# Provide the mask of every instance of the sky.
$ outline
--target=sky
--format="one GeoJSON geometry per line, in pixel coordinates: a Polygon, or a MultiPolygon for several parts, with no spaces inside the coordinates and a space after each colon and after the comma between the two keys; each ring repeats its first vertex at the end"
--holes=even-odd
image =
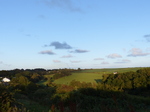
{"type": "Polygon", "coordinates": [[[0,70],[23,69],[27,69],[42,68],[47,69],[70,68],[83,68],[113,68],[136,67],[149,67],[150,59],[150,10],[149,3],[150,5],[150,0],[0,0],[0,70]]]}

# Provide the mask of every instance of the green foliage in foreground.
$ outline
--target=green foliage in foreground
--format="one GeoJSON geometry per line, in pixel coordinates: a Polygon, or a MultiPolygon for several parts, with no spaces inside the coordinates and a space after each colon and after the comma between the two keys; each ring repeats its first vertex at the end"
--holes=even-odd
{"type": "Polygon", "coordinates": [[[49,110],[48,106],[41,105],[37,102],[33,101],[29,99],[18,99],[18,102],[22,103],[24,106],[25,107],[27,107],[29,112],[30,109],[30,112],[48,112],[49,110]]]}
{"type": "Polygon", "coordinates": [[[22,69],[19,73],[19,70],[16,74],[10,73],[14,75],[12,76],[9,73],[9,76],[13,78],[9,84],[0,84],[0,112],[150,112],[150,90],[149,92],[150,84],[150,68],[146,68],[135,71],[129,72],[122,72],[118,70],[113,70],[118,72],[118,74],[113,74],[113,71],[109,71],[110,75],[105,73],[107,72],[95,70],[93,73],[93,70],[80,70],[72,72],[72,75],[70,75],[70,72],[65,75],[64,73],[70,70],[60,71],[59,70],[52,72],[48,73],[45,71],[41,70],[37,72],[29,71],[23,71],[22,69]],[[47,81],[47,85],[45,86],[37,84],[37,82],[42,80],[47,81]],[[56,84],[55,81],[66,78],[65,82],[68,82],[63,84],[63,81],[56,84]],[[54,75],[57,80],[52,79],[54,75]],[[61,78],[57,78],[59,77],[66,76],[62,78],[61,78]],[[55,73],[59,73],[56,76],[55,73]],[[17,76],[15,78],[13,76],[17,76]]]}

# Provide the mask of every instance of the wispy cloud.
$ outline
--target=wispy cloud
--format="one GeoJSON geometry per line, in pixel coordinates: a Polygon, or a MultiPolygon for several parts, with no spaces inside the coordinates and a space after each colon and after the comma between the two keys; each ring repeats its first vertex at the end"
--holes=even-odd
{"type": "Polygon", "coordinates": [[[145,49],[147,50],[145,51],[150,52],[150,47],[145,49]]]}
{"type": "Polygon", "coordinates": [[[42,2],[46,4],[48,7],[53,8],[58,8],[62,10],[63,8],[63,10],[67,10],[71,12],[82,12],[81,8],[75,5],[72,1],[73,0],[43,0],[42,2]]]}
{"type": "Polygon", "coordinates": [[[148,35],[144,35],[144,37],[150,37],[150,34],[146,34],[148,35]]]}
{"type": "Polygon", "coordinates": [[[128,55],[127,56],[135,57],[140,56],[146,56],[150,54],[150,53],[144,53],[141,49],[137,48],[132,48],[129,52],[131,53],[128,55]]]}
{"type": "Polygon", "coordinates": [[[54,63],[60,63],[62,61],[58,60],[53,60],[54,63]]]}
{"type": "Polygon", "coordinates": [[[0,65],[8,66],[12,66],[9,64],[7,64],[2,61],[0,61],[0,65]]]}
{"type": "Polygon", "coordinates": [[[55,53],[50,50],[47,50],[39,52],[39,54],[43,54],[54,55],[55,53]]]}
{"type": "Polygon", "coordinates": [[[32,35],[30,34],[26,34],[24,35],[30,37],[32,35]]]}
{"type": "Polygon", "coordinates": [[[53,42],[49,45],[45,45],[45,47],[52,46],[56,47],[54,48],[57,49],[72,49],[72,47],[65,42],[63,43],[61,43],[57,41],[56,41],[54,42],[53,42]]]}
{"type": "Polygon", "coordinates": [[[114,63],[130,63],[131,61],[127,59],[122,59],[124,60],[120,60],[114,63]]]}
{"type": "Polygon", "coordinates": [[[72,63],[80,63],[82,61],[69,61],[72,63]]]}
{"type": "Polygon", "coordinates": [[[0,60],[0,64],[3,64],[2,60],[1,62],[0,60]]]}
{"type": "Polygon", "coordinates": [[[150,34],[146,35],[144,35],[144,39],[145,38],[147,42],[150,42],[150,34]]]}
{"type": "Polygon", "coordinates": [[[117,58],[122,58],[122,56],[118,54],[115,53],[111,54],[105,57],[114,59],[117,58]]]}
{"type": "Polygon", "coordinates": [[[60,58],[70,58],[74,56],[71,55],[65,55],[60,58]]]}
{"type": "Polygon", "coordinates": [[[42,15],[38,15],[38,18],[43,19],[47,18],[44,16],[46,15],[40,14],[42,15]]]}
{"type": "Polygon", "coordinates": [[[104,58],[96,58],[93,60],[104,60],[104,58]]]}
{"type": "Polygon", "coordinates": [[[109,63],[104,61],[100,64],[109,64],[109,63]]]}
{"type": "Polygon", "coordinates": [[[70,51],[70,53],[85,53],[90,51],[87,50],[77,49],[73,51],[70,51]]]}

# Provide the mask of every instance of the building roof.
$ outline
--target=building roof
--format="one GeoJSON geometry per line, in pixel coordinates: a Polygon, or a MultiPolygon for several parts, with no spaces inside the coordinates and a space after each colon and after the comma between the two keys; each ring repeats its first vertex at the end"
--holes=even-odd
{"type": "Polygon", "coordinates": [[[2,79],[3,82],[10,82],[10,79],[9,79],[5,77],[5,78],[2,79]]]}

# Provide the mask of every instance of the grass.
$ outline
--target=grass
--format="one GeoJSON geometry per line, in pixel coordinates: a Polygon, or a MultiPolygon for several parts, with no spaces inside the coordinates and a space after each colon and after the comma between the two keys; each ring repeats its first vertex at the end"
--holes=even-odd
{"type": "Polygon", "coordinates": [[[54,83],[59,84],[69,84],[72,80],[76,80],[82,82],[89,82],[93,83],[101,80],[102,79],[102,75],[105,74],[109,74],[115,72],[122,73],[124,72],[135,71],[141,68],[139,67],[135,68],[118,68],[102,69],[87,69],[75,72],[73,72],[71,76],[63,77],[54,81],[54,83]]]}
{"type": "MultiPolygon", "coordinates": [[[[76,80],[82,82],[89,82],[93,83],[101,80],[102,79],[102,75],[105,74],[109,74],[114,72],[123,73],[123,72],[136,71],[142,68],[138,67],[134,67],[136,68],[117,68],[101,69],[86,69],[79,71],[73,72],[72,75],[65,77],[63,77],[54,81],[54,83],[59,84],[69,84],[72,80],[76,80]]],[[[47,84],[47,80],[43,81],[40,81],[38,84],[46,85],[47,84]]],[[[49,78],[53,76],[54,75],[45,75],[46,78],[49,78]]]]}
{"type": "Polygon", "coordinates": [[[132,71],[136,71],[142,68],[139,67],[134,67],[136,68],[116,68],[102,69],[86,69],[79,72],[95,72],[104,73],[108,73],[119,72],[120,73],[132,71]]]}
{"type": "Polygon", "coordinates": [[[102,79],[102,74],[96,73],[72,73],[72,75],[65,77],[63,77],[54,81],[54,83],[59,84],[69,84],[72,80],[76,80],[82,82],[89,82],[93,83],[97,81],[94,80],[102,79]]]}

